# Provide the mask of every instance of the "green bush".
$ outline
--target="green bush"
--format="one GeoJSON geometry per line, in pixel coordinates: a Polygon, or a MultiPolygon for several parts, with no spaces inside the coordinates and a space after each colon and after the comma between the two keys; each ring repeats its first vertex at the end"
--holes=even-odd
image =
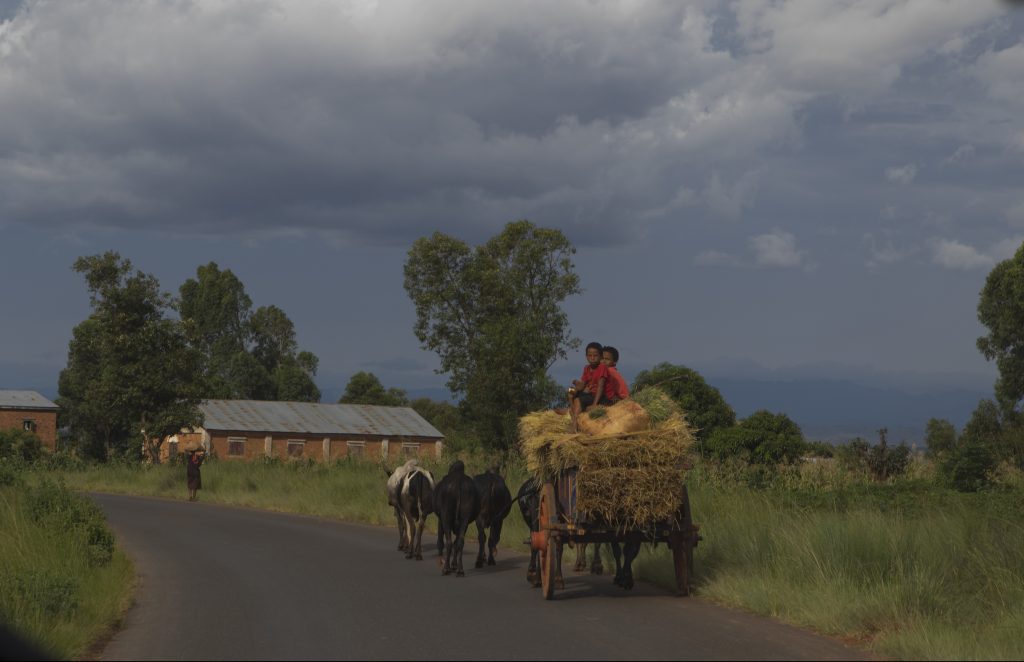
{"type": "Polygon", "coordinates": [[[31,432],[15,429],[0,430],[0,458],[17,458],[26,462],[34,462],[42,456],[42,443],[38,436],[31,432]]]}
{"type": "Polygon", "coordinates": [[[842,468],[847,471],[854,473],[865,473],[869,475],[875,480],[881,482],[904,475],[910,463],[910,448],[903,444],[894,447],[889,446],[885,438],[886,430],[880,431],[880,440],[878,444],[873,446],[863,439],[859,437],[844,445],[836,447],[836,456],[842,468]]]}
{"type": "Polygon", "coordinates": [[[945,484],[961,492],[974,492],[991,484],[993,474],[998,464],[998,460],[994,453],[983,443],[963,443],[947,452],[939,466],[939,474],[945,484]]]}
{"type": "Polygon", "coordinates": [[[59,530],[79,530],[84,534],[88,547],[90,562],[95,565],[102,565],[110,560],[114,551],[115,541],[99,508],[92,502],[77,496],[67,489],[63,482],[54,482],[44,478],[37,486],[29,488],[25,496],[26,510],[33,521],[53,527],[59,530]]]}
{"type": "Polygon", "coordinates": [[[29,571],[20,575],[0,575],[0,593],[11,599],[34,605],[47,616],[56,617],[72,613],[79,606],[79,590],[78,583],[70,578],[43,571],[29,571]]]}
{"type": "Polygon", "coordinates": [[[765,410],[759,410],[733,427],[716,429],[708,438],[705,448],[713,457],[722,460],[733,457],[742,458],[751,464],[770,465],[795,462],[801,457],[806,447],[801,430],[789,417],[782,413],[774,414],[765,410]]]}

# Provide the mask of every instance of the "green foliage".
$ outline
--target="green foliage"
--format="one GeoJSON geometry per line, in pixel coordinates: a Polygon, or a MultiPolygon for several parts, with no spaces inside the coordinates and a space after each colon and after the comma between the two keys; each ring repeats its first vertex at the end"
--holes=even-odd
{"type": "Polygon", "coordinates": [[[180,288],[176,306],[182,316],[190,343],[203,357],[203,396],[209,398],[229,398],[318,402],[321,395],[313,380],[318,366],[318,358],[310,352],[298,350],[293,323],[281,309],[275,306],[267,306],[252,310],[252,302],[239,279],[229,269],[221,270],[215,262],[198,267],[196,278],[187,280],[180,288]]]}
{"type": "Polygon", "coordinates": [[[571,258],[575,250],[560,231],[538,227],[527,221],[510,222],[501,233],[475,249],[458,239],[438,232],[414,242],[404,267],[405,288],[416,308],[415,332],[423,347],[439,354],[442,372],[448,374],[448,388],[463,397],[464,413],[473,420],[480,435],[490,447],[503,449],[515,442],[519,416],[550,404],[559,394],[559,388],[546,374],[552,363],[580,344],[570,333],[567,317],[560,303],[581,291],[571,258]]]}
{"type": "Polygon", "coordinates": [[[939,458],[955,448],[957,444],[957,439],[956,430],[952,423],[947,420],[932,418],[927,422],[925,440],[927,447],[927,455],[931,458],[939,458]]]}
{"type": "Polygon", "coordinates": [[[977,340],[977,347],[988,360],[995,360],[999,373],[995,388],[996,397],[1003,412],[1008,415],[1013,415],[1024,396],[1024,244],[1014,256],[997,264],[990,273],[981,292],[978,307],[978,319],[990,332],[977,340]]]}
{"type": "Polygon", "coordinates": [[[17,458],[25,462],[33,462],[39,459],[42,453],[42,442],[35,433],[17,429],[2,429],[0,433],[0,459],[17,458]]]}
{"type": "Polygon", "coordinates": [[[720,460],[735,457],[742,458],[753,465],[774,465],[780,463],[792,463],[800,458],[806,447],[801,429],[789,417],[781,413],[775,414],[761,409],[734,427],[717,427],[706,442],[704,447],[708,453],[720,460]]]}
{"type": "Polygon", "coordinates": [[[161,292],[156,277],[133,270],[131,263],[113,251],[100,255],[78,258],[73,268],[83,275],[88,285],[92,310],[90,316],[75,328],[69,345],[68,362],[59,379],[60,404],[64,409],[63,414],[85,453],[103,459],[110,453],[138,455],[144,429],[153,453],[164,436],[202,422],[198,408],[199,354],[190,348],[180,322],[166,317],[169,307],[169,296],[161,292]]]}
{"type": "Polygon", "coordinates": [[[106,524],[103,514],[95,504],[70,492],[63,482],[54,482],[44,478],[38,485],[28,489],[25,496],[26,510],[32,520],[60,530],[75,531],[81,532],[87,546],[90,561],[97,565],[109,562],[113,554],[115,543],[114,537],[106,524]]]}
{"type": "MultiPolygon", "coordinates": [[[[703,445],[718,428],[731,428],[736,422],[735,413],[717,389],[709,385],[699,373],[687,367],[664,362],[649,370],[641,371],[637,376],[633,385],[633,391],[638,394],[643,390],[652,386],[657,386],[663,391],[685,412],[687,420],[695,429],[695,434],[699,444],[703,445]]],[[[728,443],[740,443],[734,434],[728,443]]]]}
{"type": "Polygon", "coordinates": [[[962,492],[973,492],[986,487],[992,483],[992,476],[997,466],[998,462],[990,447],[984,443],[968,439],[945,453],[939,465],[939,475],[946,485],[962,492]]]}
{"type": "Polygon", "coordinates": [[[841,466],[848,471],[868,474],[875,480],[881,482],[904,475],[910,464],[910,448],[903,444],[894,447],[888,445],[886,438],[887,430],[883,428],[879,431],[880,439],[879,443],[873,446],[863,439],[859,437],[844,445],[837,447],[836,454],[841,466]]]}
{"type": "Polygon", "coordinates": [[[408,406],[409,402],[404,390],[396,388],[385,389],[379,379],[372,373],[360,371],[354,374],[350,379],[343,394],[339,399],[338,403],[390,406],[408,406]]]}

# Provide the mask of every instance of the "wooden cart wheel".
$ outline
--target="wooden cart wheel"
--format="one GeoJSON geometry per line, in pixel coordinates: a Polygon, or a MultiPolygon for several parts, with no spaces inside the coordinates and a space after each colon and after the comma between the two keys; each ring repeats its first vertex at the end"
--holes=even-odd
{"type": "MultiPolygon", "coordinates": [[[[547,528],[547,545],[540,553],[541,577],[542,592],[544,599],[549,600],[553,598],[555,586],[555,579],[558,560],[557,558],[558,532],[547,528]]],[[[555,502],[554,487],[549,481],[541,489],[538,520],[542,531],[549,525],[557,524],[557,518],[555,502]]]]}

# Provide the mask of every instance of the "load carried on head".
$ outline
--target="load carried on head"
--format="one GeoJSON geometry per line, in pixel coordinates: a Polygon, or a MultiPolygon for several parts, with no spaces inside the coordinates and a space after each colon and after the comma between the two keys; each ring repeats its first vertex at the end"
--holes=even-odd
{"type": "Polygon", "coordinates": [[[529,470],[541,483],[569,469],[576,469],[576,510],[586,521],[599,522],[617,529],[630,528],[674,519],[678,513],[686,462],[694,440],[693,432],[676,404],[658,388],[650,387],[634,394],[633,398],[604,407],[594,407],[578,416],[580,433],[573,432],[571,416],[551,411],[535,412],[520,418],[520,443],[529,470]]]}

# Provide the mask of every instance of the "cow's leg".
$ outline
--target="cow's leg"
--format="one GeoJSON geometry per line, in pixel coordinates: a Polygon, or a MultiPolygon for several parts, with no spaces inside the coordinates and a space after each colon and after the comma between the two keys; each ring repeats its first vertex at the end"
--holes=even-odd
{"type": "Polygon", "coordinates": [[[415,520],[409,514],[405,514],[406,547],[405,559],[412,559],[415,551],[414,539],[416,528],[415,520]]]}
{"type": "Polygon", "coordinates": [[[414,558],[417,560],[423,560],[421,544],[422,544],[422,537],[424,526],[425,526],[426,516],[421,513],[417,523],[415,542],[415,549],[414,558]]]}
{"type": "Polygon", "coordinates": [[[444,538],[445,548],[445,559],[442,574],[445,575],[451,574],[452,570],[453,541],[452,531],[450,527],[446,527],[444,538]]]}
{"type": "Polygon", "coordinates": [[[603,565],[601,555],[601,543],[599,542],[594,544],[593,558],[590,569],[590,573],[593,575],[603,575],[603,565]]]}
{"type": "Polygon", "coordinates": [[[488,543],[489,553],[487,563],[489,565],[496,565],[495,556],[497,552],[497,547],[500,541],[501,531],[503,524],[503,520],[499,520],[492,524],[488,543]]]}
{"type": "Polygon", "coordinates": [[[485,558],[485,543],[487,542],[486,537],[486,528],[480,518],[477,518],[476,522],[475,522],[478,534],[478,542],[479,548],[478,555],[475,562],[475,568],[481,568],[484,566],[485,558]]]}
{"type": "Polygon", "coordinates": [[[633,588],[634,584],[634,580],[631,566],[633,561],[639,553],[641,545],[639,539],[631,538],[625,542],[624,557],[624,566],[622,572],[622,578],[619,584],[623,589],[629,590],[633,588]]]}
{"type": "Polygon", "coordinates": [[[617,542],[610,542],[609,545],[611,549],[615,564],[615,573],[613,581],[617,584],[621,581],[622,567],[621,561],[622,557],[622,552],[620,544],[617,542]]]}
{"type": "Polygon", "coordinates": [[[463,565],[463,553],[466,533],[468,529],[469,522],[459,522],[455,531],[454,554],[454,569],[457,577],[465,577],[463,565]]]}
{"type": "Polygon", "coordinates": [[[405,551],[405,540],[406,538],[404,514],[399,507],[395,506],[394,508],[399,534],[399,540],[398,551],[405,551]]]}
{"type": "Polygon", "coordinates": [[[539,569],[539,558],[540,552],[532,549],[531,556],[530,565],[528,569],[527,581],[534,587],[539,587],[542,585],[541,576],[539,569]]]}
{"type": "Polygon", "coordinates": [[[575,547],[576,553],[576,561],[573,570],[576,572],[583,572],[586,568],[586,554],[588,543],[576,543],[575,547]]]}

